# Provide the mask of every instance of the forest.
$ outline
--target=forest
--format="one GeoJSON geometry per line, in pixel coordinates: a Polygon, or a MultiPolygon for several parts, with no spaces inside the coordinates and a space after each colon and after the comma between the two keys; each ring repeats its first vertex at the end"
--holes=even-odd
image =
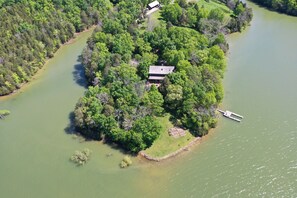
{"type": "Polygon", "coordinates": [[[32,76],[44,65],[46,59],[51,58],[60,46],[72,38],[75,32],[79,32],[95,24],[100,23],[112,7],[112,3],[107,0],[53,0],[0,0],[0,90],[0,96],[8,94],[21,87],[22,84],[29,81],[32,76]]]}
{"type": "Polygon", "coordinates": [[[258,4],[269,8],[270,9],[280,12],[285,13],[289,15],[297,16],[297,1],[295,0],[251,0],[254,2],[258,4]]]}
{"type": "Polygon", "coordinates": [[[86,137],[99,140],[103,138],[107,141],[116,143],[126,150],[135,153],[150,147],[159,136],[161,132],[161,128],[155,117],[169,113],[174,125],[188,130],[196,136],[202,136],[207,134],[210,128],[215,127],[217,121],[215,111],[223,96],[222,80],[226,66],[225,54],[229,48],[225,38],[226,34],[236,31],[240,31],[252,20],[252,11],[243,3],[236,0],[222,3],[229,9],[227,13],[218,8],[209,9],[194,2],[188,2],[184,0],[179,0],[174,3],[162,1],[161,17],[165,21],[151,31],[144,30],[140,28],[143,22],[144,10],[149,1],[139,0],[121,0],[112,2],[115,7],[95,30],[92,36],[88,40],[88,45],[82,54],[82,62],[85,68],[85,74],[90,86],[83,97],[79,100],[76,106],[74,123],[77,130],[86,137]],[[176,71],[167,76],[160,87],[147,85],[149,65],[159,65],[161,64],[176,66],[176,71]]]}

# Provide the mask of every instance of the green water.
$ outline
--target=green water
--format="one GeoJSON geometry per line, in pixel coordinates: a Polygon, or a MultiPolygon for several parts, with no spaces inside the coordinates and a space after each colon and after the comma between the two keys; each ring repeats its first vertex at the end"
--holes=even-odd
{"type": "Polygon", "coordinates": [[[224,81],[225,97],[222,107],[246,116],[241,124],[222,118],[220,119],[218,128],[193,149],[177,158],[160,163],[150,163],[134,158],[132,167],[121,171],[118,165],[124,154],[98,142],[82,142],[66,132],[70,114],[79,97],[83,95],[84,89],[78,57],[91,33],[83,33],[73,44],[64,46],[48,64],[45,70],[22,93],[0,100],[0,109],[8,109],[12,114],[0,123],[0,198],[27,198],[52,197],[58,198],[93,197],[297,197],[297,91],[297,18],[290,17],[267,11],[250,3],[254,10],[254,19],[251,27],[241,34],[235,34],[229,37],[230,47],[228,70],[224,81]],[[93,150],[90,162],[83,167],[77,167],[68,160],[74,151],[86,147],[93,150]],[[105,156],[110,153],[114,154],[110,157],[105,156]]]}

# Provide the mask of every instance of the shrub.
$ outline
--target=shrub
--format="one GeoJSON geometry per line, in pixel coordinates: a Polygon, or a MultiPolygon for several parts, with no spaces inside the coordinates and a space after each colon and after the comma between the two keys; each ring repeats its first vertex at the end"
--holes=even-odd
{"type": "Polygon", "coordinates": [[[70,160],[78,165],[78,166],[83,165],[88,161],[91,153],[91,150],[90,150],[86,148],[81,151],[75,151],[75,152],[70,158],[70,160]]]}
{"type": "Polygon", "coordinates": [[[10,111],[6,110],[0,110],[0,119],[3,119],[10,114],[10,111]]]}
{"type": "Polygon", "coordinates": [[[130,157],[129,156],[125,156],[121,162],[120,165],[121,168],[125,168],[131,165],[132,165],[132,161],[130,157]]]}

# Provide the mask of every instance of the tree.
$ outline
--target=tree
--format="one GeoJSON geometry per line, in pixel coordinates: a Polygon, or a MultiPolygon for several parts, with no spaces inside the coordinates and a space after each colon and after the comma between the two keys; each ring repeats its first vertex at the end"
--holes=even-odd
{"type": "Polygon", "coordinates": [[[182,8],[176,3],[168,5],[163,8],[161,13],[163,18],[166,20],[171,22],[172,24],[177,25],[182,14],[182,8]]]}
{"type": "Polygon", "coordinates": [[[189,27],[195,27],[197,26],[198,18],[198,12],[194,7],[190,7],[187,11],[187,20],[189,27]]]}
{"type": "Polygon", "coordinates": [[[162,94],[160,93],[155,85],[152,85],[149,92],[146,92],[143,99],[144,105],[148,107],[152,112],[153,115],[157,115],[158,116],[162,115],[164,108],[163,110],[163,106],[164,100],[162,94]]]}
{"type": "Polygon", "coordinates": [[[146,79],[148,78],[149,66],[150,66],[156,62],[158,57],[157,55],[150,53],[145,53],[141,56],[140,60],[137,70],[138,70],[138,74],[142,79],[146,79]]]}
{"type": "Polygon", "coordinates": [[[113,46],[112,51],[113,53],[117,53],[123,56],[124,55],[128,55],[131,59],[131,56],[133,52],[135,47],[134,48],[134,43],[132,38],[130,34],[126,33],[121,33],[123,34],[117,34],[114,38],[113,46]]]}
{"type": "Polygon", "coordinates": [[[96,74],[97,71],[103,71],[103,70],[111,57],[108,49],[105,43],[97,42],[92,51],[90,55],[90,52],[86,50],[84,50],[83,55],[83,61],[85,65],[85,74],[89,82],[93,82],[93,80],[97,77],[96,74]]]}
{"type": "Polygon", "coordinates": [[[168,108],[172,109],[176,109],[182,100],[183,96],[183,90],[181,86],[179,85],[169,85],[166,90],[167,90],[167,94],[165,98],[165,101],[168,107],[168,108]]]}
{"type": "Polygon", "coordinates": [[[186,70],[186,69],[191,67],[191,63],[187,60],[180,60],[177,65],[176,67],[177,71],[186,70]]]}
{"type": "Polygon", "coordinates": [[[177,50],[168,50],[164,52],[163,57],[167,62],[170,65],[176,66],[179,62],[185,59],[185,55],[184,55],[183,51],[177,50]]]}
{"type": "Polygon", "coordinates": [[[130,132],[126,133],[126,141],[124,147],[125,147],[130,151],[133,153],[138,153],[138,152],[147,148],[147,145],[144,143],[143,138],[141,133],[139,133],[132,131],[128,131],[130,132]]]}
{"type": "Polygon", "coordinates": [[[217,72],[223,75],[223,73],[226,67],[225,55],[223,51],[218,47],[220,46],[215,45],[209,49],[209,57],[207,63],[214,67],[215,68],[217,72]]]}
{"type": "Polygon", "coordinates": [[[109,33],[113,35],[120,34],[118,33],[123,33],[124,28],[120,23],[118,20],[110,19],[105,19],[103,22],[103,27],[102,27],[105,33],[109,33]]]}
{"type": "Polygon", "coordinates": [[[177,0],[178,5],[183,8],[186,8],[188,5],[187,0],[177,0]]]}
{"type": "Polygon", "coordinates": [[[149,53],[152,49],[149,42],[147,42],[142,38],[137,38],[136,43],[135,41],[136,47],[135,45],[136,49],[136,53],[138,53],[142,55],[145,53],[149,53]]]}
{"type": "MultiPolygon", "coordinates": [[[[52,57],[59,47],[73,37],[75,31],[79,32],[92,25],[97,23],[99,18],[103,19],[108,13],[111,7],[111,3],[107,0],[89,1],[80,1],[68,0],[59,1],[55,0],[49,1],[36,1],[28,0],[24,1],[16,0],[2,0],[0,3],[1,12],[0,13],[0,26],[3,27],[0,31],[0,70],[3,79],[0,80],[0,95],[8,94],[16,89],[20,88],[21,84],[30,80],[31,76],[35,74],[43,65],[46,59],[52,57]],[[96,20],[94,17],[97,12],[96,20]]],[[[90,76],[92,76],[93,68],[96,68],[95,64],[90,65],[90,76]]],[[[90,54],[87,50],[86,57],[90,58],[90,54]]]]}
{"type": "Polygon", "coordinates": [[[217,8],[218,9],[212,9],[209,14],[208,17],[208,19],[213,20],[214,20],[218,21],[222,23],[224,19],[224,14],[222,10],[217,8]]]}
{"type": "MultiPolygon", "coordinates": [[[[238,8],[231,17],[230,23],[227,27],[224,20],[225,12],[220,8],[216,9],[200,6],[196,3],[186,3],[185,1],[163,6],[162,15],[166,23],[162,23],[150,32],[140,30],[133,22],[142,14],[141,8],[149,1],[145,0],[122,0],[113,2],[115,6],[109,20],[103,19],[102,29],[98,28],[88,41],[88,46],[83,53],[83,61],[89,81],[92,85],[78,103],[75,112],[76,127],[83,135],[93,138],[104,136],[108,140],[117,144],[129,152],[136,153],[151,146],[160,134],[161,127],[154,116],[161,116],[164,112],[169,113],[178,126],[188,129],[196,136],[201,136],[208,133],[209,128],[214,127],[216,123],[215,112],[218,104],[222,101],[223,95],[222,78],[226,66],[225,53],[228,46],[224,36],[229,27],[231,31],[245,27],[251,18],[251,11],[243,4],[244,9],[242,13],[238,0],[219,0],[234,9],[238,8]],[[174,65],[177,69],[172,73],[167,75],[160,86],[147,86],[146,82],[148,75],[149,66],[159,62],[166,65],[174,65]],[[133,56],[133,64],[129,64],[133,56]]],[[[14,74],[9,77],[0,74],[0,83],[6,83],[8,88],[15,86],[23,77],[22,71],[14,72],[19,78],[14,74]]],[[[87,1],[78,2],[75,6],[84,7],[87,1]]],[[[84,10],[88,16],[90,11],[84,10]]]]}
{"type": "Polygon", "coordinates": [[[146,117],[139,119],[134,123],[132,130],[139,134],[142,134],[142,140],[145,145],[145,148],[147,148],[151,146],[152,144],[160,135],[161,126],[150,116],[146,116],[146,117]]]}
{"type": "Polygon", "coordinates": [[[229,47],[229,46],[225,38],[224,34],[220,33],[220,35],[219,33],[213,42],[213,45],[218,45],[223,51],[225,53],[228,51],[229,47]]]}
{"type": "Polygon", "coordinates": [[[239,3],[236,7],[234,11],[235,14],[238,15],[244,12],[245,10],[245,9],[242,3],[239,3]]]}

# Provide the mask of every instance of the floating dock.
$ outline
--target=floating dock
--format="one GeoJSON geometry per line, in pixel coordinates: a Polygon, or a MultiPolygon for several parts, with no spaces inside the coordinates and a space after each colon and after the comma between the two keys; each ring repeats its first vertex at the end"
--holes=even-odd
{"type": "Polygon", "coordinates": [[[241,121],[243,118],[244,117],[240,115],[233,112],[226,110],[228,111],[225,111],[218,109],[219,113],[220,112],[226,117],[235,121],[240,122],[241,122],[241,121]]]}

